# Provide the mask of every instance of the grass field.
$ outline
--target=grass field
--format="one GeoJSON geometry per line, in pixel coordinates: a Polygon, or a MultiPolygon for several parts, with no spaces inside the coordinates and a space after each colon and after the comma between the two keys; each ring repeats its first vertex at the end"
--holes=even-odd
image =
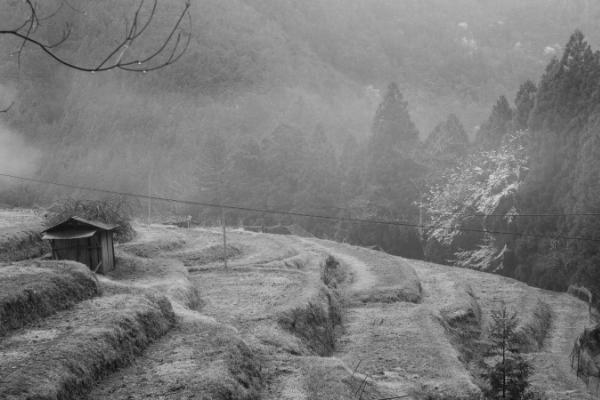
{"type": "Polygon", "coordinates": [[[93,275],[88,268],[78,263],[53,261],[42,261],[32,265],[26,262],[0,267],[0,337],[11,330],[16,329],[50,315],[60,310],[66,309],[83,300],[88,299],[100,293],[93,275]]]}
{"type": "Polygon", "coordinates": [[[533,388],[545,390],[548,399],[592,400],[593,396],[570,368],[569,357],[574,338],[589,324],[586,303],[569,295],[539,290],[500,276],[403,259],[372,250],[311,238],[229,230],[228,267],[224,268],[220,229],[186,229],[157,225],[137,225],[136,241],[117,247],[117,270],[95,281],[84,266],[63,269],[61,275],[50,266],[20,264],[0,267],[0,285],[17,293],[39,283],[33,291],[40,296],[54,288],[52,278],[58,274],[67,281],[58,286],[97,284],[93,299],[79,298],[75,289],[69,296],[58,295],[61,303],[27,321],[22,308],[18,313],[23,322],[8,329],[0,340],[0,398],[14,399],[109,399],[337,400],[374,399],[399,396],[406,399],[440,398],[477,399],[479,395],[477,372],[471,362],[490,321],[489,312],[502,303],[519,311],[521,332],[528,338],[526,358],[534,365],[533,388]],[[330,255],[337,262],[323,263],[330,255]]]}
{"type": "Polygon", "coordinates": [[[0,262],[4,262],[27,259],[41,256],[50,251],[49,247],[41,238],[40,233],[43,229],[44,220],[40,214],[31,210],[19,209],[14,209],[8,210],[0,209],[0,262]]]}
{"type": "Polygon", "coordinates": [[[8,400],[35,399],[43,400],[66,399],[80,399],[95,382],[120,366],[126,365],[150,343],[166,333],[175,322],[175,316],[168,301],[164,298],[156,298],[137,296],[118,295],[83,301],[69,310],[60,312],[25,330],[15,331],[0,342],[0,398],[8,400]]]}

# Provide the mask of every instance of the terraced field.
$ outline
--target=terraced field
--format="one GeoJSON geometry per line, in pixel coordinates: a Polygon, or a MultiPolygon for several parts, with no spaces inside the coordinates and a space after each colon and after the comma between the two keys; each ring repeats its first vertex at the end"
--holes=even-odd
{"type": "Polygon", "coordinates": [[[49,251],[49,248],[45,245],[41,239],[40,231],[43,229],[43,219],[39,212],[26,209],[0,209],[0,262],[27,259],[40,256],[49,251]]]}
{"type": "MultiPolygon", "coordinates": [[[[502,302],[519,310],[524,327],[544,302],[553,311],[553,322],[541,346],[528,349],[527,357],[537,369],[532,381],[536,389],[544,389],[550,399],[592,399],[592,393],[574,376],[569,364],[570,345],[588,322],[586,304],[567,295],[538,290],[503,277],[403,259],[375,251],[317,239],[236,231],[228,232],[228,269],[223,268],[220,232],[207,229],[183,229],[161,225],[139,226],[137,240],[117,248],[118,268],[112,275],[95,279],[87,270],[72,266],[74,272],[60,271],[60,278],[79,282],[79,286],[56,280],[58,288],[70,287],[55,305],[29,318],[1,315],[0,336],[0,398],[20,399],[165,399],[373,399],[389,397],[420,399],[430,395],[452,398],[474,399],[479,397],[478,378],[467,348],[487,328],[490,310],[502,302]],[[322,266],[329,255],[339,262],[327,270],[322,266]]],[[[58,273],[56,264],[42,262],[0,266],[0,282],[16,282],[36,274],[47,277],[58,273]]],[[[16,301],[25,289],[12,284],[14,293],[1,302],[16,301]]]]}

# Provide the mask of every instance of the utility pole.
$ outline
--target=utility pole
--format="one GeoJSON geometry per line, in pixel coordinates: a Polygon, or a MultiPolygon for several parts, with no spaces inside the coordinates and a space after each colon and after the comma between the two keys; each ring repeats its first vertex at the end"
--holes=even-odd
{"type": "Polygon", "coordinates": [[[152,197],[151,199],[152,193],[152,169],[150,169],[148,177],[148,208],[147,213],[148,211],[147,220],[147,224],[150,225],[151,221],[152,197]]]}
{"type": "Polygon", "coordinates": [[[423,237],[424,228],[423,223],[423,199],[422,195],[421,188],[414,179],[410,179],[410,181],[417,191],[419,200],[418,206],[419,208],[419,223],[418,230],[421,240],[423,237]]]}
{"type": "Polygon", "coordinates": [[[419,205],[419,233],[422,240],[423,237],[423,207],[422,198],[420,198],[419,205]]]}
{"type": "Polygon", "coordinates": [[[225,208],[221,207],[221,217],[223,236],[223,253],[224,267],[226,270],[228,266],[227,263],[227,243],[225,219],[225,214],[224,209],[225,208]]]}
{"type": "Polygon", "coordinates": [[[224,179],[223,175],[224,171],[224,167],[220,172],[219,177],[218,187],[219,197],[219,202],[221,206],[221,219],[223,235],[223,255],[224,267],[226,270],[228,266],[227,259],[227,247],[226,226],[225,211],[223,206],[224,194],[224,179]]]}

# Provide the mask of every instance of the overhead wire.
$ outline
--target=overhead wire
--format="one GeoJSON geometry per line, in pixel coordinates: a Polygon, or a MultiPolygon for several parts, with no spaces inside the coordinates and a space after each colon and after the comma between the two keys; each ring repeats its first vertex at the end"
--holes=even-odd
{"type": "Polygon", "coordinates": [[[292,216],[294,217],[311,218],[341,222],[364,224],[385,225],[390,226],[414,228],[453,230],[465,232],[530,237],[542,239],[556,239],[583,241],[600,242],[600,238],[594,238],[577,236],[557,235],[552,236],[532,233],[518,232],[513,232],[457,227],[446,227],[433,224],[429,225],[411,223],[404,221],[399,221],[356,218],[352,217],[319,215],[308,213],[231,205],[214,203],[149,195],[106,189],[97,188],[89,186],[71,184],[40,179],[21,176],[0,172],[0,177],[19,180],[23,181],[81,190],[134,198],[160,201],[170,203],[177,203],[212,208],[267,214],[292,216]]]}
{"type": "MultiPolygon", "coordinates": [[[[482,213],[448,212],[437,212],[428,210],[426,214],[437,216],[450,216],[473,217],[502,217],[506,218],[519,217],[556,217],[579,216],[595,216],[600,217],[600,212],[595,213],[589,212],[558,213],[543,212],[537,213],[505,213],[507,214],[491,213],[490,214],[482,213]]],[[[320,206],[312,205],[313,208],[342,210],[345,211],[351,211],[351,208],[346,208],[334,206],[320,206]]]]}

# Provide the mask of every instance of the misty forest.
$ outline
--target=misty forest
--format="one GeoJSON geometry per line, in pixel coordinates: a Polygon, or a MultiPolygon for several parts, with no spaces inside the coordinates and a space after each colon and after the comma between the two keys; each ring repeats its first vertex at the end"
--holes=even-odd
{"type": "MultiPolygon", "coordinates": [[[[594,308],[600,303],[600,3],[589,0],[305,0],[90,1],[0,1],[0,210],[29,210],[48,219],[45,228],[67,218],[65,209],[110,204],[124,214],[112,219],[97,208],[94,218],[119,225],[125,217],[129,231],[116,231],[116,272],[100,278],[102,300],[109,294],[125,295],[114,281],[153,269],[135,262],[157,262],[162,291],[173,305],[163,331],[179,317],[177,296],[164,282],[179,280],[164,266],[176,259],[194,286],[194,310],[236,327],[238,333],[196,320],[207,335],[224,338],[206,345],[221,351],[227,367],[197,361],[204,378],[196,389],[180,388],[168,395],[146,392],[126,362],[114,362],[125,385],[143,398],[246,399],[363,399],[396,398],[433,399],[566,399],[565,392],[591,396],[600,381],[600,333],[594,308]],[[289,311],[255,311],[275,322],[258,328],[241,315],[255,312],[224,308],[226,289],[256,278],[223,275],[217,264],[259,265],[270,268],[287,257],[308,277],[301,282],[308,288],[314,263],[320,289],[299,291],[289,311]],[[443,378],[417,362],[430,351],[426,342],[401,342],[394,334],[406,319],[421,325],[446,369],[465,372],[443,378]],[[390,354],[410,346],[421,350],[417,358],[390,357],[367,345],[365,337],[393,322],[383,336],[394,336],[390,354]],[[427,308],[435,295],[444,299],[432,318],[443,322],[433,330],[417,311],[391,309],[396,302],[427,308]],[[562,387],[544,369],[556,364],[550,356],[559,346],[571,377],[562,387]],[[565,339],[555,335],[581,301],[580,328],[565,339]],[[302,361],[270,361],[275,344],[302,361]],[[140,36],[120,44],[129,29],[139,29],[146,17],[150,23],[140,36]],[[368,280],[359,263],[388,286],[366,288],[368,280]],[[361,328],[361,314],[367,310],[383,322],[361,328]],[[221,224],[233,232],[221,255],[221,224]],[[170,221],[188,229],[167,234],[161,230],[170,221]],[[391,268],[393,260],[413,260],[414,266],[391,268]],[[309,381],[302,396],[282,389],[298,387],[309,381]],[[47,46],[1,30],[18,28],[20,33],[47,46]],[[330,360],[310,364],[308,354],[330,360]],[[317,252],[326,259],[309,261],[317,252]]],[[[131,398],[116,384],[90,389],[104,372],[74,391],[40,399],[131,398]]],[[[11,339],[8,306],[0,293],[0,355],[11,339]]],[[[14,388],[0,395],[10,399],[38,398],[5,376],[0,360],[0,385],[14,388]]],[[[15,243],[8,257],[0,249],[0,271],[28,258],[15,243]]],[[[143,336],[158,352],[164,332],[143,336]]],[[[0,246],[7,241],[0,211],[0,246]]],[[[245,302],[259,308],[257,291],[245,302]]],[[[178,385],[195,380],[187,370],[178,385]]],[[[134,297],[141,289],[134,285],[125,294],[134,297]]],[[[157,361],[143,352],[147,366],[157,361]]],[[[138,315],[136,300],[126,304],[138,315]]]]}

